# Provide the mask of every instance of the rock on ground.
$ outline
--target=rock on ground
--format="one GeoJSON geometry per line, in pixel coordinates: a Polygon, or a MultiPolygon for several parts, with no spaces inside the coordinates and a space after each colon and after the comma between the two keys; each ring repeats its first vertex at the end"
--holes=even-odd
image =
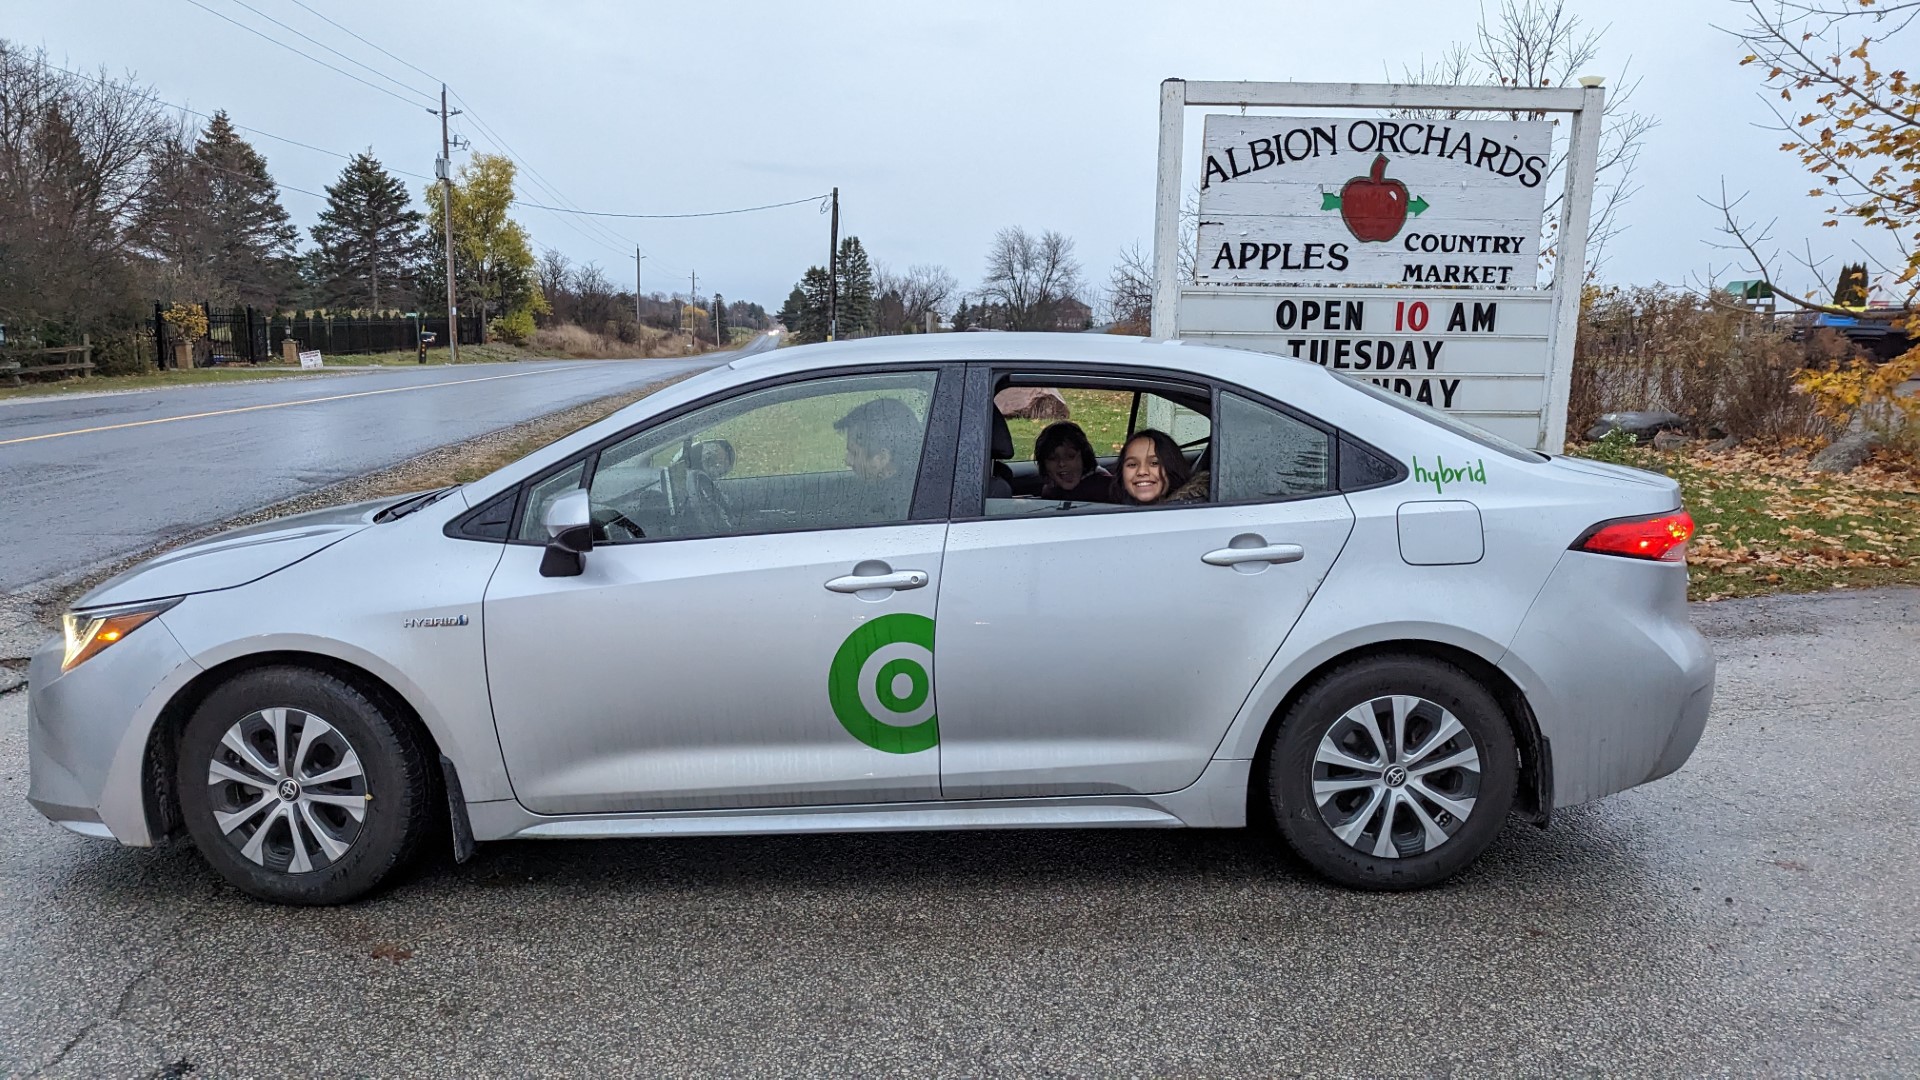
{"type": "Polygon", "coordinates": [[[1869,431],[1856,431],[1843,436],[1816,454],[1809,463],[1813,470],[1832,472],[1850,472],[1865,462],[1879,442],[1878,437],[1869,431]]]}
{"type": "Polygon", "coordinates": [[[1660,431],[1687,427],[1687,420],[1675,413],[1664,411],[1630,411],[1604,414],[1586,434],[1588,440],[1599,440],[1615,429],[1622,429],[1644,442],[1660,431]]]}

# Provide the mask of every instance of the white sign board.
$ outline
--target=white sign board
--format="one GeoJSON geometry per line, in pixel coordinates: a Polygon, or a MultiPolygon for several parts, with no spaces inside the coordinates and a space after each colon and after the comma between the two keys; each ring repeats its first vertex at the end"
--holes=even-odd
{"type": "Polygon", "coordinates": [[[320,351],[314,350],[312,351],[299,351],[298,356],[301,369],[315,369],[323,367],[323,357],[320,351]]]}
{"type": "Polygon", "coordinates": [[[1208,115],[1205,121],[1200,180],[1197,279],[1203,283],[1468,285],[1478,287],[1534,287],[1552,132],[1548,121],[1415,120],[1378,117],[1295,117],[1208,115]]]}
{"type": "Polygon", "coordinates": [[[1264,351],[1314,362],[1449,412],[1524,446],[1535,442],[1547,376],[1544,360],[1552,328],[1552,298],[1542,293],[1340,289],[1196,288],[1182,294],[1182,310],[1189,327],[1181,337],[1264,351]]]}
{"type": "Polygon", "coordinates": [[[1167,81],[1162,84],[1152,335],[1214,341],[1315,362],[1441,409],[1523,445],[1559,452],[1564,447],[1567,395],[1604,94],[1598,87],[1534,88],[1167,81]],[[1538,288],[1546,191],[1553,155],[1553,122],[1477,117],[1571,115],[1556,233],[1555,281],[1538,288]],[[1191,279],[1182,281],[1179,258],[1181,197],[1195,184],[1200,188],[1196,259],[1191,279]],[[1198,160],[1186,161],[1184,109],[1193,106],[1240,106],[1240,115],[1207,115],[1198,160]],[[1248,106],[1302,110],[1300,116],[1247,114],[1248,106]]]}

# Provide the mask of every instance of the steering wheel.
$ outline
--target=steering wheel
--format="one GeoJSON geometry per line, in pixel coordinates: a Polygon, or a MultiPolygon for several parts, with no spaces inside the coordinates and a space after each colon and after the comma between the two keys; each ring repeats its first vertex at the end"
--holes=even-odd
{"type": "Polygon", "coordinates": [[[702,470],[688,469],[687,474],[690,507],[701,529],[710,533],[729,534],[737,532],[732,506],[711,476],[702,470]]]}

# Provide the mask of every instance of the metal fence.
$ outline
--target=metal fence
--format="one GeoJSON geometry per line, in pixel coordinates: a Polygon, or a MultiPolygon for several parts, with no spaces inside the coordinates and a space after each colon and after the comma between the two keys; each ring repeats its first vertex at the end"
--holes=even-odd
{"type": "MultiPolygon", "coordinates": [[[[415,350],[420,334],[430,335],[434,347],[444,347],[449,339],[446,315],[430,315],[422,319],[283,314],[271,315],[246,306],[220,310],[201,304],[209,322],[206,337],[187,341],[163,316],[167,306],[156,302],[153,323],[156,366],[164,368],[270,363],[282,358],[284,342],[294,341],[300,350],[316,350],[328,355],[352,355],[415,350]]],[[[482,319],[476,314],[460,317],[460,344],[480,344],[482,319]]]]}
{"type": "MultiPolygon", "coordinates": [[[[449,341],[447,316],[443,313],[418,319],[400,318],[369,318],[349,316],[275,316],[268,321],[268,340],[271,350],[277,355],[284,340],[293,339],[304,350],[316,350],[328,355],[346,355],[415,350],[419,334],[431,334],[434,347],[444,347],[449,341]]],[[[459,343],[475,346],[481,342],[481,320],[479,314],[461,315],[459,343]]]]}

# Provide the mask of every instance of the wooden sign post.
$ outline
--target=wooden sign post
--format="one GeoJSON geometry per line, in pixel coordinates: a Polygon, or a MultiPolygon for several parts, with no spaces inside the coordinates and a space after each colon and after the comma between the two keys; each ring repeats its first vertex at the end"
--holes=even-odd
{"type": "Polygon", "coordinates": [[[1172,81],[1162,83],[1152,335],[1211,340],[1315,362],[1439,408],[1516,442],[1558,453],[1564,448],[1568,391],[1604,94],[1600,88],[1535,89],[1349,84],[1172,81]],[[1480,118],[1571,114],[1562,199],[1552,245],[1554,280],[1541,286],[1542,220],[1553,159],[1552,122],[1542,119],[1480,118]],[[1242,113],[1206,116],[1200,159],[1191,175],[1182,168],[1186,107],[1240,106],[1242,113]],[[1199,213],[1191,281],[1180,280],[1181,194],[1197,179],[1199,213]],[[1315,110],[1313,115],[1245,114],[1255,106],[1315,110]]]}

